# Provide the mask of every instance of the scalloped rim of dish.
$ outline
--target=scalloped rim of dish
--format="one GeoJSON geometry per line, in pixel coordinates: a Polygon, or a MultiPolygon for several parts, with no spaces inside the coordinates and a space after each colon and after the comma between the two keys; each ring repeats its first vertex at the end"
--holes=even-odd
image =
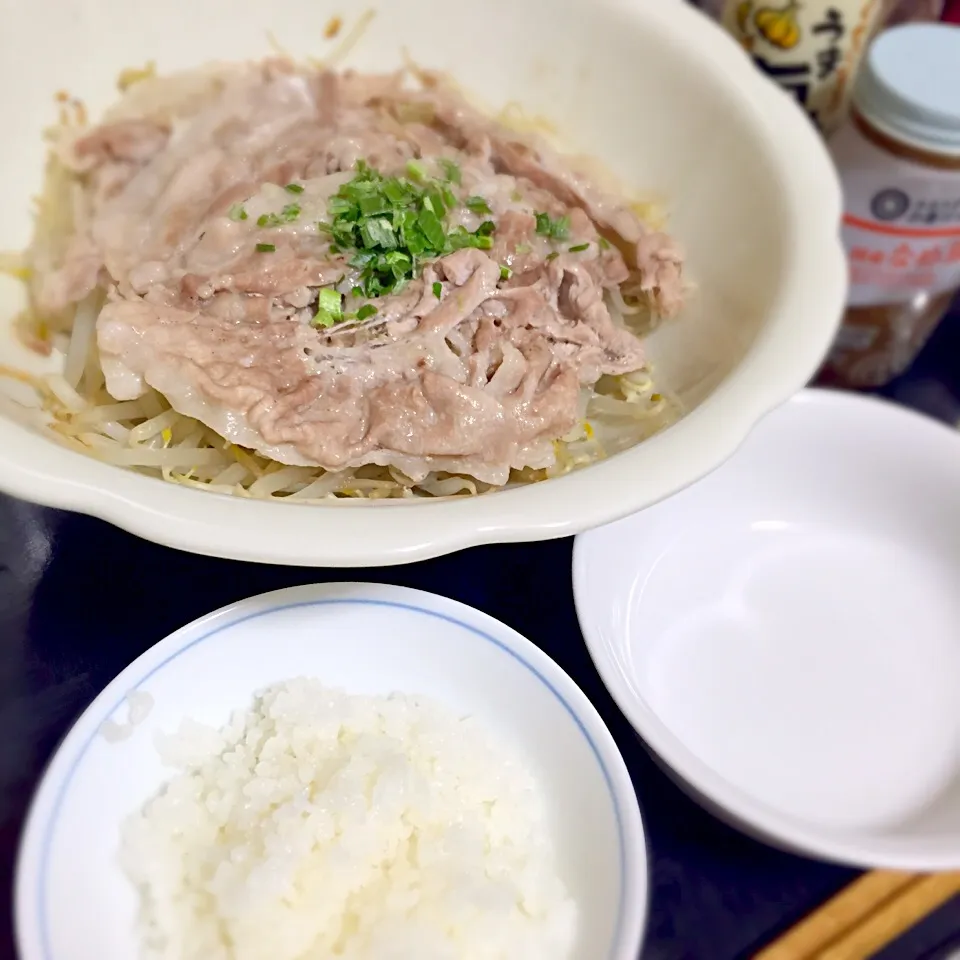
{"type": "MultiPolygon", "coordinates": [[[[673,29],[716,70],[734,78],[745,102],[763,118],[772,132],[767,145],[779,168],[792,170],[783,183],[786,229],[797,240],[771,317],[741,363],[702,404],[664,432],[608,460],[560,478],[468,499],[368,502],[346,501],[316,505],[273,503],[192,490],[97,461],[63,447],[17,423],[0,416],[0,488],[12,496],[101,518],[152,542],[210,556],[292,565],[349,567],[413,562],[484,543],[541,540],[572,535],[620,518],[652,504],[705,476],[729,457],[761,418],[802,388],[815,371],[836,330],[846,289],[846,261],[839,233],[842,204],[839,182],[825,149],[795,101],[758,72],[744,52],[720,27],[683,3],[646,6],[644,16],[673,21],[673,29]],[[352,512],[359,509],[369,511],[360,521],[352,512]],[[269,528],[269,536],[251,535],[269,528]]],[[[630,0],[614,0],[619,8],[630,9],[630,0]]]]}

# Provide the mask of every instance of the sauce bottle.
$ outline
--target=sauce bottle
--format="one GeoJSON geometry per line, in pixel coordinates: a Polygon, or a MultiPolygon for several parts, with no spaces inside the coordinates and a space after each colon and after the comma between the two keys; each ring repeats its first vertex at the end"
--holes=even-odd
{"type": "Polygon", "coordinates": [[[944,0],[887,0],[883,20],[884,26],[891,26],[902,23],[920,21],[936,21],[940,19],[944,11],[944,0]]]}
{"type": "Polygon", "coordinates": [[[843,184],[845,207],[843,233],[850,269],[848,305],[839,334],[822,372],[821,382],[854,387],[879,387],[906,369],[945,313],[960,284],[960,27],[934,23],[897,26],[881,34],[869,51],[854,91],[850,120],[828,143],[843,184]]]}
{"type": "Polygon", "coordinates": [[[867,43],[885,9],[886,0],[730,0],[714,0],[706,9],[713,11],[731,34],[740,41],[758,67],[783,88],[793,94],[823,132],[830,133],[845,120],[851,87],[867,43]]]}

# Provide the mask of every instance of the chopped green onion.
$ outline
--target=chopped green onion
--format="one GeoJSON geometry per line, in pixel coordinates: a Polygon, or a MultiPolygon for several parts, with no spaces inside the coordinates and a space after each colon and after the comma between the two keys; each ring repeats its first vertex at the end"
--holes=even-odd
{"type": "Polygon", "coordinates": [[[328,200],[328,209],[331,215],[335,217],[348,214],[353,210],[353,203],[345,197],[335,195],[328,200]]]}
{"type": "Polygon", "coordinates": [[[359,286],[354,286],[351,291],[351,294],[356,297],[359,297],[363,295],[363,289],[359,286]]]}
{"type": "Polygon", "coordinates": [[[382,189],[384,195],[391,205],[398,206],[406,202],[410,196],[410,192],[406,186],[397,178],[391,178],[384,181],[382,189]]]}
{"type": "Polygon", "coordinates": [[[357,174],[356,181],[372,180],[378,176],[374,170],[367,163],[365,159],[361,158],[356,162],[355,167],[357,174]]]}
{"type": "Polygon", "coordinates": [[[375,254],[371,252],[358,252],[349,262],[350,266],[358,268],[364,268],[371,264],[371,262],[375,260],[375,254]]]}
{"type": "Polygon", "coordinates": [[[565,216],[553,220],[547,213],[541,212],[535,214],[536,222],[536,233],[554,240],[559,241],[566,239],[569,231],[570,222],[569,217],[565,216]]]}
{"type": "Polygon", "coordinates": [[[412,265],[411,257],[401,251],[395,250],[378,259],[377,267],[383,272],[390,271],[398,282],[405,279],[412,265]]]}
{"type": "Polygon", "coordinates": [[[588,250],[591,244],[587,243],[584,243],[582,244],[576,245],[569,248],[569,252],[574,253],[582,252],[588,250]]]}
{"type": "Polygon", "coordinates": [[[598,243],[601,249],[608,250],[612,247],[610,243],[605,237],[601,236],[598,239],[598,243]]]}
{"type": "Polygon", "coordinates": [[[275,244],[267,243],[257,243],[255,247],[257,252],[275,252],[276,248],[275,244]]]}
{"type": "Polygon", "coordinates": [[[357,319],[361,321],[365,320],[377,314],[377,308],[371,304],[366,304],[357,311],[357,319]]]}
{"type": "Polygon", "coordinates": [[[559,256],[558,252],[554,251],[547,255],[545,259],[546,263],[555,259],[559,256]]]}
{"type": "Polygon", "coordinates": [[[406,163],[406,169],[408,176],[415,181],[422,182],[426,179],[426,171],[423,165],[417,161],[411,160],[406,163]]]}
{"type": "Polygon", "coordinates": [[[323,288],[319,290],[316,314],[311,322],[313,326],[324,327],[329,327],[343,319],[342,300],[340,293],[335,288],[323,288]]]}
{"type": "Polygon", "coordinates": [[[492,211],[487,202],[482,196],[470,196],[463,203],[470,211],[479,216],[484,215],[491,215],[492,211]]]}
{"type": "Polygon", "coordinates": [[[506,266],[500,266],[500,280],[507,280],[512,276],[513,272],[511,268],[506,266]]]}
{"type": "MultiPolygon", "coordinates": [[[[461,225],[448,232],[446,217],[460,203],[449,186],[428,177],[422,164],[412,160],[407,163],[405,177],[385,177],[362,161],[357,162],[355,178],[340,187],[327,203],[328,222],[318,222],[318,230],[328,233],[339,250],[348,252],[350,265],[358,270],[355,290],[368,299],[398,292],[420,273],[422,261],[438,258],[463,248],[492,249],[496,223],[486,219],[475,232],[469,232],[461,225]]],[[[267,215],[266,225],[274,225],[274,219],[285,223],[292,212],[286,207],[281,215],[267,215]]],[[[444,166],[451,178],[458,176],[459,167],[444,166]]]]}
{"type": "Polygon", "coordinates": [[[438,249],[443,247],[445,238],[443,228],[436,214],[429,209],[425,209],[420,212],[418,219],[418,224],[428,242],[438,249]]]}
{"type": "Polygon", "coordinates": [[[445,217],[447,213],[447,208],[441,190],[435,187],[428,187],[422,200],[423,205],[441,219],[445,217]]]}
{"type": "Polygon", "coordinates": [[[300,215],[301,211],[301,207],[296,203],[292,203],[284,206],[280,214],[270,213],[261,215],[257,221],[257,225],[261,227],[276,227],[282,224],[295,221],[300,215]]]}
{"type": "Polygon", "coordinates": [[[440,300],[442,296],[442,285],[438,280],[432,284],[432,290],[435,297],[440,300]]]}
{"type": "Polygon", "coordinates": [[[493,240],[491,236],[477,233],[470,233],[464,228],[460,226],[449,234],[447,238],[447,243],[450,250],[456,250],[466,248],[486,249],[491,249],[493,245],[493,240]]]}
{"type": "Polygon", "coordinates": [[[396,239],[390,221],[385,218],[373,218],[361,221],[360,232],[364,247],[369,248],[380,247],[390,249],[396,249],[396,239]]]}
{"type": "Polygon", "coordinates": [[[438,162],[445,172],[446,178],[449,182],[459,185],[462,181],[461,171],[459,166],[456,162],[442,157],[438,162]]]}
{"type": "Polygon", "coordinates": [[[238,203],[231,206],[228,215],[231,220],[238,221],[242,221],[248,219],[248,215],[243,205],[238,203]]]}
{"type": "Polygon", "coordinates": [[[532,248],[529,244],[524,243],[516,245],[515,250],[516,254],[527,254],[531,252],[532,248]]]}
{"type": "Polygon", "coordinates": [[[299,194],[303,193],[304,189],[302,185],[295,183],[291,183],[286,185],[284,189],[289,192],[295,194],[299,194]]]}
{"type": "Polygon", "coordinates": [[[362,216],[367,217],[371,216],[382,215],[390,211],[392,205],[385,194],[380,193],[361,197],[358,204],[362,216]]]}

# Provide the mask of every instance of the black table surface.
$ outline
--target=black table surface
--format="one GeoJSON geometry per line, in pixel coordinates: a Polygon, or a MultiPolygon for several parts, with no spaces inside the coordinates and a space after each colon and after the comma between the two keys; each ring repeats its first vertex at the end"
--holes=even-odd
{"type": "MultiPolygon", "coordinates": [[[[221,605],[268,590],[303,583],[351,579],[393,583],[441,593],[481,609],[512,626],[541,647],[578,682],[607,722],[630,768],[643,811],[652,866],[652,900],[643,960],[733,960],[748,957],[854,878],[856,871],[787,854],[755,841],[716,820],[685,796],[654,764],[607,693],[593,667],[579,633],[570,586],[571,540],[483,547],[411,566],[355,571],[285,568],[208,559],[152,545],[99,521],[0,497],[0,834],[0,878],[8,904],[12,903],[13,867],[20,830],[29,800],[48,758],[79,713],[118,672],[152,644],[185,623],[221,605]],[[529,598],[551,597],[549,618],[535,612],[529,598]]],[[[960,310],[945,320],[911,371],[884,391],[889,397],[954,423],[960,420],[960,310]]],[[[960,932],[959,903],[885,950],[882,960],[914,960],[960,932]]],[[[10,906],[0,914],[0,958],[15,957],[10,906]]]]}

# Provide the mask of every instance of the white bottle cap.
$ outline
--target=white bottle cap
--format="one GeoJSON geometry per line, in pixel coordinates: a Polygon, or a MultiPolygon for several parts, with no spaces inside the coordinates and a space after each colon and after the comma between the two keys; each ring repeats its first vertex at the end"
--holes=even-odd
{"type": "Polygon", "coordinates": [[[854,89],[853,105],[871,125],[895,139],[920,149],[951,156],[960,156],[960,26],[932,24],[909,24],[892,28],[880,35],[868,52],[854,89]]]}

